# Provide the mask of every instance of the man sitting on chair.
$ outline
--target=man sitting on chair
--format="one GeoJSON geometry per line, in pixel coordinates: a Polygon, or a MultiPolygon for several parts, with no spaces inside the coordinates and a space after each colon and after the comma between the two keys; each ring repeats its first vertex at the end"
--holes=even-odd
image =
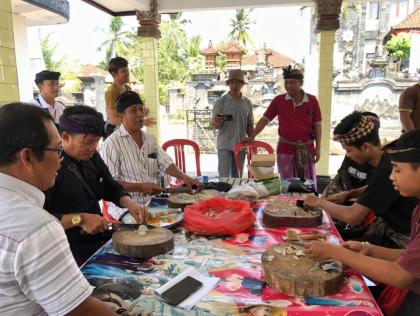
{"type": "Polygon", "coordinates": [[[99,141],[103,133],[105,123],[101,114],[94,109],[87,106],[73,106],[65,109],[60,119],[60,131],[62,135],[62,142],[64,149],[64,154],[54,187],[46,191],[45,209],[58,218],[66,231],[71,250],[76,260],[80,264],[86,260],[111,237],[107,223],[101,215],[101,211],[98,201],[103,200],[110,200],[124,207],[128,208],[139,223],[147,223],[148,213],[141,205],[132,200],[129,194],[112,177],[107,167],[96,150],[99,141]]]}
{"type": "MultiPolygon", "coordinates": [[[[203,184],[196,180],[188,176],[178,169],[169,156],[157,143],[153,136],[143,131],[145,116],[143,102],[138,94],[132,91],[127,91],[120,95],[116,102],[116,111],[121,114],[122,120],[122,125],[112,134],[106,140],[101,147],[100,152],[103,159],[107,165],[114,179],[118,181],[131,195],[135,201],[146,205],[150,200],[150,195],[158,194],[164,191],[159,185],[160,174],[167,174],[182,180],[188,187],[195,187],[199,190],[203,189],[203,184]]],[[[108,203],[108,209],[111,216],[115,219],[128,223],[132,222],[133,218],[127,210],[119,207],[112,203],[108,203]]]]}

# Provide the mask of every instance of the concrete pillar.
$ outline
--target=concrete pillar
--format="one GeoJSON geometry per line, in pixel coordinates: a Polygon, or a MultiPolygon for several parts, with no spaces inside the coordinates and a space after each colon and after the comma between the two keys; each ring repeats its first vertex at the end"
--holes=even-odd
{"type": "Polygon", "coordinates": [[[317,0],[316,13],[317,22],[316,31],[319,32],[319,65],[318,88],[318,100],[320,104],[323,119],[322,124],[321,158],[316,167],[318,175],[328,175],[329,165],[330,130],[332,98],[333,65],[334,47],[335,33],[339,26],[339,17],[341,10],[341,0],[317,0]]]}
{"type": "Polygon", "coordinates": [[[147,131],[153,135],[160,144],[160,113],[159,90],[158,67],[158,61],[157,42],[160,35],[159,26],[160,20],[160,16],[157,10],[157,0],[150,0],[150,11],[138,11],[137,16],[140,26],[138,29],[138,35],[143,38],[143,58],[144,80],[144,96],[146,107],[149,107],[149,116],[155,118],[157,123],[156,126],[148,127],[147,131]]]}
{"type": "Polygon", "coordinates": [[[154,135],[158,142],[160,141],[160,113],[159,90],[158,67],[157,39],[152,37],[144,37],[143,46],[143,57],[144,79],[144,93],[145,103],[149,110],[149,116],[156,118],[157,123],[155,126],[147,128],[147,131],[153,135],[154,135]]]}
{"type": "Polygon", "coordinates": [[[0,3],[0,105],[3,104],[15,101],[19,101],[19,94],[17,73],[16,64],[16,58],[13,33],[13,26],[12,13],[11,0],[1,0],[0,3]]]}
{"type": "Polygon", "coordinates": [[[319,35],[320,50],[319,53],[319,69],[318,92],[318,99],[320,106],[323,119],[322,122],[321,158],[316,167],[318,175],[328,175],[329,171],[329,157],[330,135],[330,130],[332,98],[333,61],[334,45],[335,31],[321,31],[319,35]]]}

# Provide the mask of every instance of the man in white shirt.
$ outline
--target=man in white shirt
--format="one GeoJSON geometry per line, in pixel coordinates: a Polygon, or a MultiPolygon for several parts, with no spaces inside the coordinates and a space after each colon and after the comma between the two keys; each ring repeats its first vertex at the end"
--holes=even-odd
{"type": "MultiPolygon", "coordinates": [[[[116,111],[121,114],[122,120],[122,125],[108,137],[101,147],[100,152],[102,158],[107,165],[111,174],[123,187],[132,197],[136,201],[144,204],[150,200],[150,195],[161,193],[164,190],[157,184],[160,173],[169,175],[182,180],[186,185],[201,190],[204,184],[188,176],[178,169],[170,157],[157,143],[153,136],[141,130],[144,125],[145,118],[143,102],[138,94],[132,91],[126,91],[116,100],[116,111]]],[[[133,218],[125,209],[119,208],[112,203],[108,203],[109,211],[110,215],[115,219],[125,222],[132,222],[133,218]]]]}
{"type": "Polygon", "coordinates": [[[59,124],[59,119],[63,112],[65,107],[63,103],[56,100],[60,89],[59,85],[59,81],[60,73],[47,70],[36,73],[35,82],[39,90],[39,95],[29,102],[40,107],[46,110],[50,113],[53,118],[55,124],[59,124]]]}
{"type": "Polygon", "coordinates": [[[56,175],[60,165],[60,158],[63,152],[60,136],[49,113],[29,104],[15,103],[2,106],[0,110],[0,216],[1,220],[0,227],[0,315],[5,316],[30,315],[87,315],[106,316],[115,315],[103,302],[91,297],[92,288],[79,270],[70,251],[66,236],[61,225],[55,218],[42,208],[45,196],[42,192],[54,185],[56,175]]]}

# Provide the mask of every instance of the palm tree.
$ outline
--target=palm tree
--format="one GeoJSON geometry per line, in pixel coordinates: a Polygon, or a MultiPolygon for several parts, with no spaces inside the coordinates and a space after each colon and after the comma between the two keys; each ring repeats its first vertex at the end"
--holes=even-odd
{"type": "Polygon", "coordinates": [[[105,50],[105,64],[107,64],[110,59],[114,56],[124,54],[127,50],[130,45],[130,40],[129,42],[128,37],[129,31],[122,31],[124,24],[121,17],[112,17],[107,33],[107,40],[100,44],[98,51],[105,50]]]}
{"type": "Polygon", "coordinates": [[[248,43],[252,48],[253,42],[249,34],[250,25],[255,24],[255,21],[251,20],[250,13],[254,10],[252,9],[247,10],[243,9],[237,9],[236,14],[234,19],[230,19],[231,23],[232,30],[229,35],[231,39],[235,40],[239,43],[242,43],[246,49],[248,43]]]}

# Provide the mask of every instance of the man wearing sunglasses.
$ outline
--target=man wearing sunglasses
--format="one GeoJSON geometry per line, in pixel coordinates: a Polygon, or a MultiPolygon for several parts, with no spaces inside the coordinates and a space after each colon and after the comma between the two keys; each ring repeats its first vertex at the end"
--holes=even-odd
{"type": "Polygon", "coordinates": [[[60,166],[61,140],[58,132],[49,113],[29,104],[16,103],[4,105],[0,109],[0,214],[1,218],[0,231],[0,273],[1,277],[0,296],[0,312],[1,316],[34,315],[80,315],[107,316],[114,315],[105,304],[91,296],[92,288],[79,270],[73,258],[63,229],[56,219],[42,208],[45,196],[42,192],[53,186],[60,166]]]}
{"type": "Polygon", "coordinates": [[[144,207],[132,200],[130,196],[119,183],[113,179],[107,167],[96,150],[99,140],[103,135],[105,123],[101,114],[94,109],[86,106],[73,106],[65,109],[60,119],[60,129],[64,151],[61,168],[58,173],[55,185],[46,192],[45,209],[57,217],[65,229],[71,248],[76,260],[80,265],[84,262],[111,237],[106,220],[102,216],[100,207],[98,202],[103,199],[112,202],[121,207],[125,207],[138,223],[146,223],[148,219],[148,214],[144,207]]]}

